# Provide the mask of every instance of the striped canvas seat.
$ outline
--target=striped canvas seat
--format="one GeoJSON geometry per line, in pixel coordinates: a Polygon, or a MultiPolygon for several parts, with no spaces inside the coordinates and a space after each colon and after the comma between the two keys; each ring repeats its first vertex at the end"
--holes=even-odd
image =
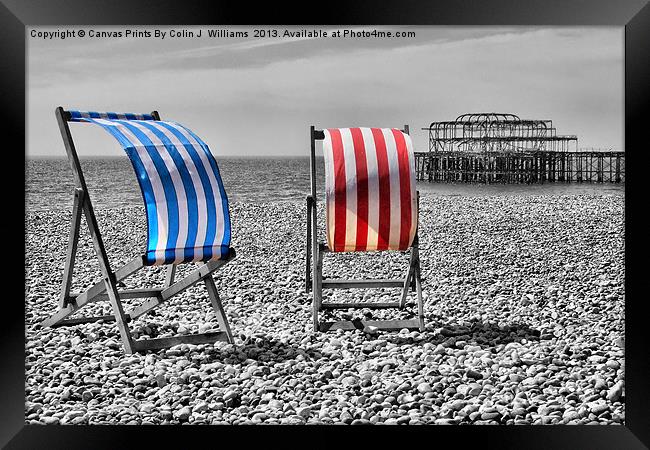
{"type": "Polygon", "coordinates": [[[72,121],[93,123],[99,125],[113,136],[125,150],[135,171],[144,200],[148,226],[145,264],[152,265],[217,260],[228,256],[231,236],[228,202],[217,164],[207,145],[193,132],[179,123],[166,121],[158,121],[148,114],[125,114],[70,111],[72,121]]]}
{"type": "Polygon", "coordinates": [[[324,130],[323,152],[325,161],[327,242],[330,250],[336,252],[388,250],[406,250],[411,246],[416,232],[418,216],[413,148],[410,136],[398,129],[378,128],[340,128],[324,130]]]}

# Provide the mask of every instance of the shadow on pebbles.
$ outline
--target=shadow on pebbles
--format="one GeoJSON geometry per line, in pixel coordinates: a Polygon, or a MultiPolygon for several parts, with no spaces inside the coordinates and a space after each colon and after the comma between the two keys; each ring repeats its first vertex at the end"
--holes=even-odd
{"type": "MultiPolygon", "coordinates": [[[[26,213],[26,361],[25,422],[51,424],[368,424],[615,424],[624,422],[624,232],[622,195],[451,197],[422,196],[420,227],[426,330],[367,333],[360,331],[313,333],[310,294],[304,293],[304,203],[232,204],[233,244],[239,256],[214,275],[236,340],[235,344],[185,345],[146,354],[125,355],[114,323],[97,323],[43,330],[38,323],[57,307],[69,225],[70,211],[44,211],[26,213]]],[[[130,325],[137,338],[202,332],[219,328],[203,286],[196,286],[130,325]]],[[[122,265],[144,247],[146,228],[141,207],[97,211],[112,266],[122,265]]],[[[407,257],[404,253],[326,255],[324,271],[327,277],[403,277],[407,257]]],[[[79,246],[73,290],[83,290],[100,276],[91,243],[85,234],[79,246]]],[[[339,318],[413,318],[416,302],[412,294],[404,311],[339,310],[339,318]]],[[[397,293],[393,290],[327,292],[326,301],[382,301],[397,293]]],[[[126,287],[154,286],[165,278],[160,268],[149,268],[124,281],[126,287]]],[[[88,314],[110,314],[109,302],[99,302],[86,309],[88,314]]]]}

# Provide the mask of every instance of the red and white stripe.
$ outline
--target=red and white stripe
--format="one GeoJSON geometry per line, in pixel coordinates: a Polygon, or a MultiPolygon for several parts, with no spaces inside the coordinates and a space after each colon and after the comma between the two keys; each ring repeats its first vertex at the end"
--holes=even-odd
{"type": "Polygon", "coordinates": [[[325,137],[323,143],[326,177],[326,215],[328,248],[333,252],[389,250],[407,250],[411,245],[416,232],[418,216],[415,183],[415,166],[412,143],[409,135],[397,129],[377,128],[341,128],[324,130],[325,137]]]}

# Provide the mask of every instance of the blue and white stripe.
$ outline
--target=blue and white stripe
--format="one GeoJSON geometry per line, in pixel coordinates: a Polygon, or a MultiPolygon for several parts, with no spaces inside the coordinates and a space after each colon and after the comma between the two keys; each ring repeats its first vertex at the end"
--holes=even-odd
{"type": "Polygon", "coordinates": [[[144,199],[148,222],[148,236],[146,263],[151,265],[214,260],[227,256],[231,239],[228,202],[217,164],[207,145],[194,133],[179,123],[146,119],[142,120],[128,120],[93,118],[77,116],[76,120],[100,125],[118,140],[128,155],[135,170],[144,199]]]}
{"type": "Polygon", "coordinates": [[[98,119],[121,120],[155,120],[151,114],[118,113],[112,112],[77,111],[69,111],[71,116],[70,121],[84,121],[84,119],[98,119]]]}

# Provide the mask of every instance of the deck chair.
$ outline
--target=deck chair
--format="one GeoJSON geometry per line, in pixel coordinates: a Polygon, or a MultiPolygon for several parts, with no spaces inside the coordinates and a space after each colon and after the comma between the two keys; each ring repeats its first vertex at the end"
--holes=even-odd
{"type": "Polygon", "coordinates": [[[424,322],[417,226],[418,220],[419,194],[415,189],[414,154],[407,124],[404,129],[351,128],[316,130],[312,125],[310,130],[311,140],[310,167],[311,171],[311,195],[307,196],[307,232],[305,285],[307,292],[313,290],[313,331],[364,329],[370,326],[385,330],[406,328],[424,330],[424,322]],[[322,272],[323,256],[329,252],[366,252],[371,251],[410,251],[410,260],[404,279],[378,279],[368,280],[324,279],[322,272]],[[418,311],[417,318],[408,320],[350,321],[320,322],[319,311],[327,309],[370,308],[404,308],[409,288],[417,292],[418,311]],[[401,288],[401,299],[394,302],[349,302],[343,303],[323,302],[323,289],[348,289],[353,288],[401,288]],[[322,140],[325,164],[326,222],[326,243],[318,242],[318,232],[315,147],[316,140],[322,140]]]}
{"type": "Polygon", "coordinates": [[[45,327],[80,324],[102,320],[116,322],[126,353],[163,349],[182,343],[202,344],[219,340],[233,343],[233,337],[212,274],[235,257],[235,250],[230,247],[230,221],[228,203],[217,164],[208,147],[197,135],[179,123],[162,121],[155,110],[150,114],[126,114],[70,111],[58,107],[55,113],[74,176],[75,189],[71,224],[58,311],[40,323],[45,327]],[[99,125],[117,140],[128,155],[137,177],[145,205],[147,224],[147,247],[143,253],[115,271],[111,268],[69,127],[69,121],[99,125]],[[153,310],[169,299],[199,282],[204,283],[219,325],[219,332],[136,340],[132,338],[128,324],[134,319],[153,310]],[[82,213],[85,217],[103,278],[84,292],[70,293],[82,213]],[[164,285],[153,289],[118,290],[118,283],[146,266],[164,265],[166,269],[164,285]],[[67,318],[89,304],[101,300],[109,300],[114,314],[105,316],[67,318]],[[200,263],[199,267],[180,279],[175,281],[176,265],[189,262],[200,263]],[[121,300],[129,298],[146,299],[139,305],[126,313],[121,300]]]}

